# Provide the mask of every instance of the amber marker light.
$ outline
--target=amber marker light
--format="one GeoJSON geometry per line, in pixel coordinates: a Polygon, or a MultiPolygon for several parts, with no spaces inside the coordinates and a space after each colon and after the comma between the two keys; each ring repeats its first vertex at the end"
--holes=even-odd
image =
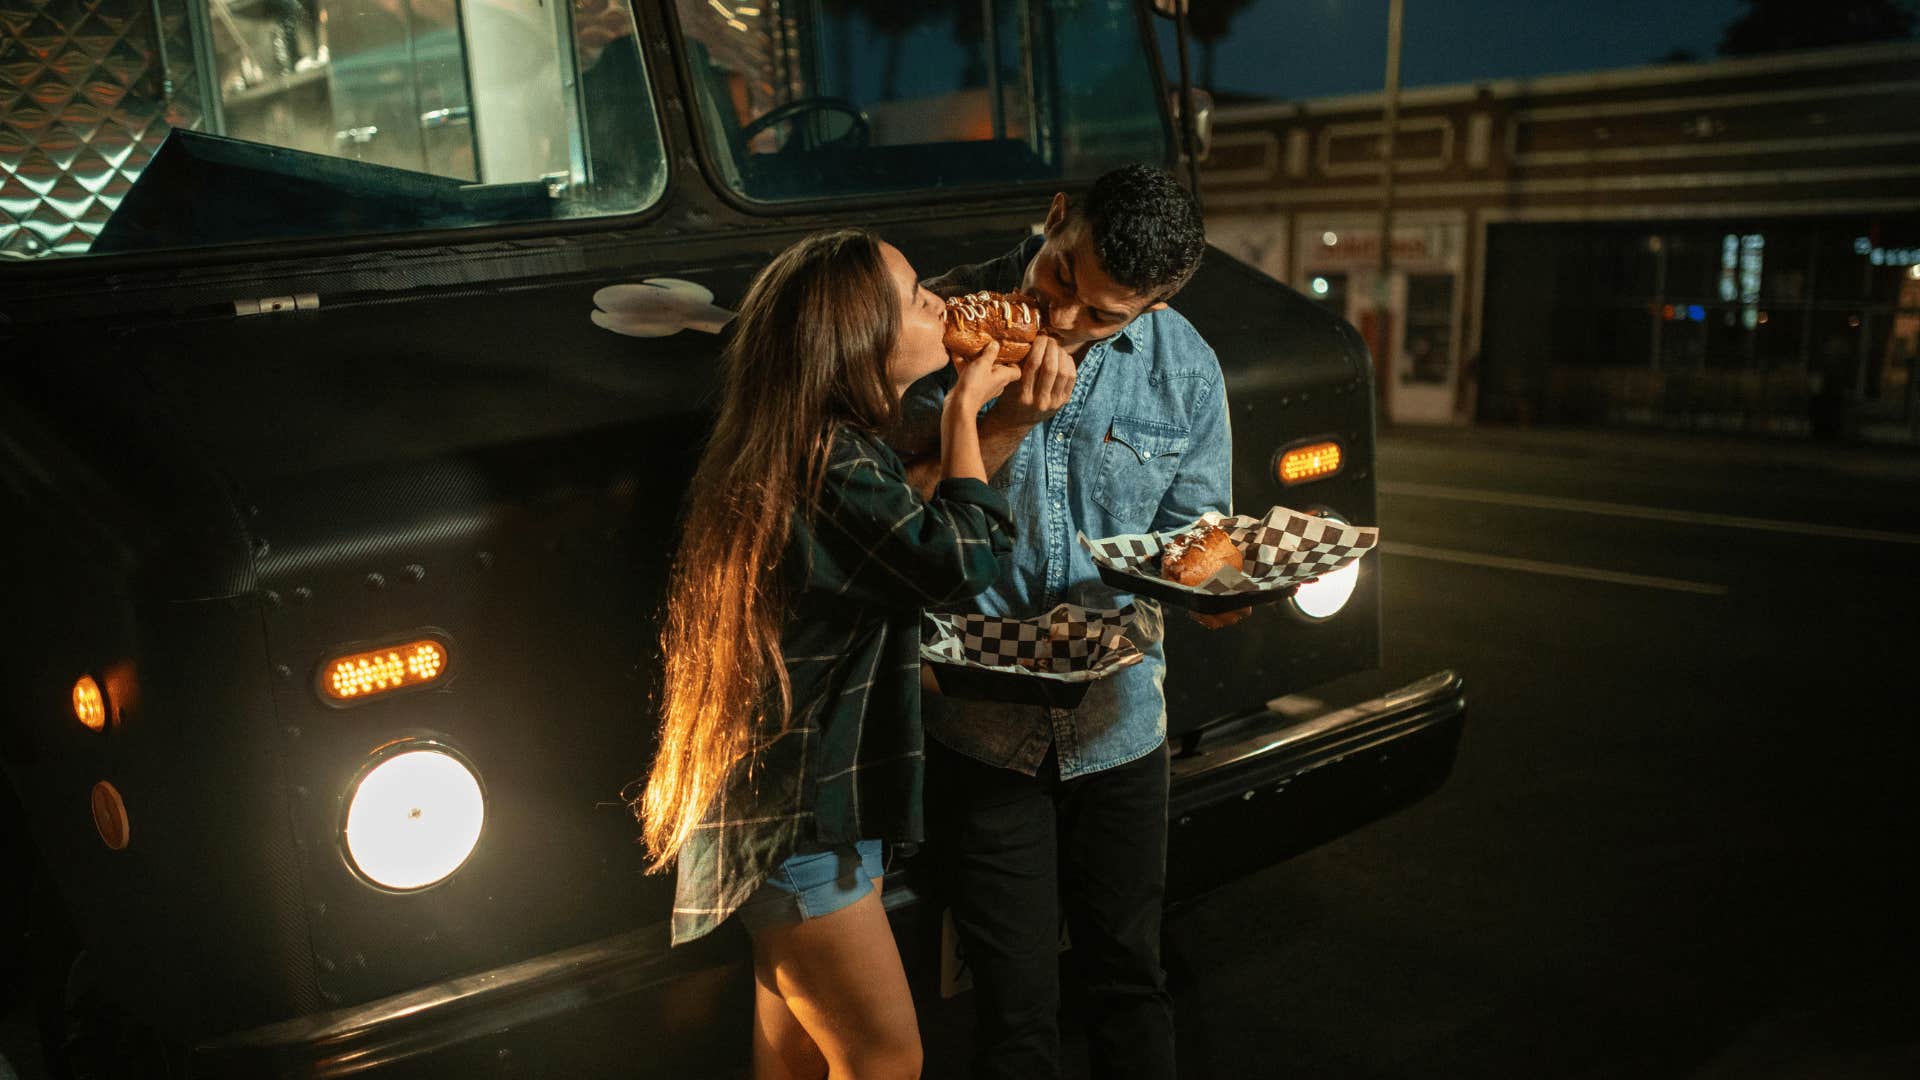
{"type": "Polygon", "coordinates": [[[318,692],[329,705],[346,706],[397,691],[427,687],[443,680],[449,668],[450,653],[444,641],[428,638],[421,638],[398,644],[336,656],[322,663],[317,681],[318,692]]]}
{"type": "Polygon", "coordinates": [[[75,682],[72,692],[72,702],[75,716],[84,726],[96,732],[104,730],[107,722],[107,712],[105,698],[97,681],[91,675],[83,675],[75,682]]]}
{"type": "Polygon", "coordinates": [[[1284,485],[1290,486],[1334,475],[1341,470],[1344,459],[1340,445],[1332,440],[1295,447],[1284,452],[1277,466],[1278,477],[1284,485]]]}

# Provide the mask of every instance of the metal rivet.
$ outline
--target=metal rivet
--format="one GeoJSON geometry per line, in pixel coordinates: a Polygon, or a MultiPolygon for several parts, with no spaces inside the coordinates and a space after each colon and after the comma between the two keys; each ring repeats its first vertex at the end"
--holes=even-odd
{"type": "Polygon", "coordinates": [[[491,568],[494,562],[494,557],[492,553],[487,551],[481,551],[476,554],[475,559],[476,564],[480,569],[485,570],[491,568]]]}
{"type": "Polygon", "coordinates": [[[287,664],[277,664],[274,668],[274,672],[276,676],[282,679],[291,678],[292,670],[287,664]]]}
{"type": "Polygon", "coordinates": [[[363,580],[366,587],[370,589],[377,590],[384,589],[387,583],[384,575],[377,572],[372,572],[367,574],[363,580]]]}
{"type": "Polygon", "coordinates": [[[309,588],[303,586],[294,588],[292,595],[293,599],[298,603],[304,603],[311,599],[312,593],[309,588]]]}
{"type": "Polygon", "coordinates": [[[402,571],[408,581],[415,583],[422,581],[426,575],[425,568],[419,564],[408,564],[402,571]]]}
{"type": "Polygon", "coordinates": [[[282,603],[282,599],[279,593],[273,590],[264,590],[262,597],[264,602],[271,608],[279,608],[282,603]]]}

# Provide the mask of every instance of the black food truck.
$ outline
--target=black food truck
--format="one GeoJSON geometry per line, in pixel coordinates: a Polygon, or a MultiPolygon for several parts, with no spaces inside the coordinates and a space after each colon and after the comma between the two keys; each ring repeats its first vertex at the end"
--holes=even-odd
{"type": "MultiPolygon", "coordinates": [[[[622,793],[650,755],[659,604],[678,503],[709,413],[719,327],[758,266],[803,233],[852,221],[878,230],[927,273],[1004,253],[1041,218],[1048,198],[1128,161],[1178,162],[1174,101],[1154,48],[1157,12],[1133,0],[575,0],[0,0],[0,563],[7,619],[0,669],[0,967],[36,1015],[56,1075],[707,1076],[741,1068],[750,1006],[746,937],[730,929],[669,951],[670,876],[647,876],[622,793]]],[[[1425,796],[1447,776],[1466,711],[1460,680],[1444,672],[1368,700],[1296,707],[1316,686],[1380,665],[1381,563],[1374,557],[1227,631],[1167,620],[1174,772],[1169,902],[1177,904],[1425,796]]],[[[1372,366],[1353,329],[1217,249],[1175,303],[1217,349],[1229,383],[1239,507],[1290,506],[1375,523],[1372,366]]],[[[926,1016],[944,1007],[940,902],[906,859],[884,894],[926,1016]]]]}

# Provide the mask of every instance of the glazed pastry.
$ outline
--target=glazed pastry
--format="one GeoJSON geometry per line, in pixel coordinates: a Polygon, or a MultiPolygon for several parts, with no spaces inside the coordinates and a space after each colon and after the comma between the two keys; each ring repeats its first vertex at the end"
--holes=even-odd
{"type": "Polygon", "coordinates": [[[1017,363],[1025,359],[1043,327],[1042,311],[1034,300],[1014,294],[982,291],[947,300],[945,346],[950,352],[969,359],[977,358],[990,341],[997,339],[1002,344],[997,363],[1017,363]]]}
{"type": "Polygon", "coordinates": [[[1202,523],[1194,529],[1172,540],[1164,547],[1161,557],[1162,576],[1167,580],[1196,587],[1224,567],[1243,568],[1243,556],[1226,531],[1211,523],[1202,523]]]}

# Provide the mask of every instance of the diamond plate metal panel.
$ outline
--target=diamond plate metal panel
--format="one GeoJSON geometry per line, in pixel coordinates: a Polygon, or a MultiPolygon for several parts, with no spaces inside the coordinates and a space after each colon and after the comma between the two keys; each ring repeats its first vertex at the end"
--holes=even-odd
{"type": "Polygon", "coordinates": [[[186,0],[0,0],[0,256],[29,257],[83,254],[172,127],[200,128],[205,117],[186,0]]]}

